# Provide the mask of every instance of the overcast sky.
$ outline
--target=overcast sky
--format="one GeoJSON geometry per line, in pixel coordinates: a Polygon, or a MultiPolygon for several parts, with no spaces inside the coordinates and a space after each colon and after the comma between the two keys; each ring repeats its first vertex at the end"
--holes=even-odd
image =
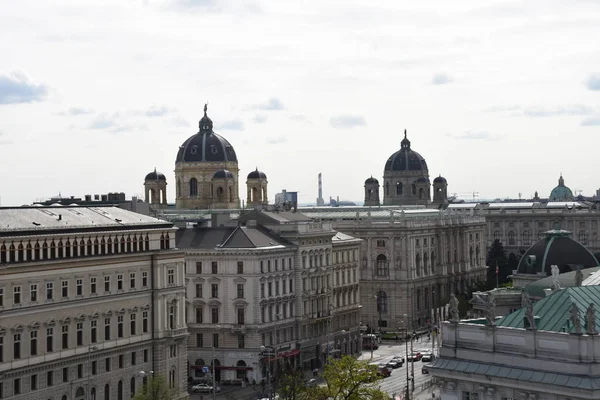
{"type": "Polygon", "coordinates": [[[323,172],[324,195],[362,201],[364,180],[372,175],[381,180],[386,159],[399,148],[405,128],[414,149],[426,158],[432,178],[441,173],[449,182],[449,191],[466,197],[475,190],[481,198],[532,196],[535,190],[547,197],[562,171],[568,186],[591,196],[600,185],[597,159],[600,131],[600,2],[592,0],[463,1],[337,0],[131,0],[127,1],[3,0],[0,15],[0,151],[2,161],[0,194],[2,205],[19,205],[56,194],[82,196],[87,193],[126,192],[129,196],[143,193],[143,177],[155,167],[168,177],[169,201],[175,201],[174,162],[179,145],[196,132],[206,100],[217,132],[227,138],[235,148],[240,163],[241,195],[245,195],[245,176],[256,167],[268,174],[270,198],[283,189],[299,191],[300,202],[315,202],[318,172],[323,172]]]}

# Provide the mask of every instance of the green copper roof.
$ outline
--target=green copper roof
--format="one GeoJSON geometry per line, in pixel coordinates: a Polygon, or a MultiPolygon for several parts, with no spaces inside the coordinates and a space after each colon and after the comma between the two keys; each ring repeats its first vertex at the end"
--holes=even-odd
{"type": "MultiPolygon", "coordinates": [[[[600,286],[582,286],[563,289],[547,297],[540,300],[534,304],[534,314],[536,317],[536,325],[537,329],[543,331],[566,332],[574,332],[573,324],[570,321],[570,310],[572,303],[576,303],[578,307],[583,331],[585,332],[585,315],[587,309],[591,303],[596,304],[596,310],[600,310],[600,286]]],[[[523,308],[512,313],[497,321],[497,326],[502,326],[516,328],[524,328],[524,317],[525,309],[523,308]]],[[[600,332],[600,318],[596,318],[596,330],[600,332]]]]}
{"type": "MultiPolygon", "coordinates": [[[[524,291],[537,298],[542,298],[545,296],[544,289],[553,288],[553,276],[548,276],[548,277],[540,279],[525,286],[524,291]]],[[[577,272],[575,271],[565,273],[561,273],[558,278],[561,288],[573,287],[576,286],[575,277],[577,272]]],[[[583,277],[584,280],[594,273],[600,270],[600,267],[594,267],[592,268],[582,269],[583,277]]],[[[599,309],[600,311],[600,304],[599,309]]]]}

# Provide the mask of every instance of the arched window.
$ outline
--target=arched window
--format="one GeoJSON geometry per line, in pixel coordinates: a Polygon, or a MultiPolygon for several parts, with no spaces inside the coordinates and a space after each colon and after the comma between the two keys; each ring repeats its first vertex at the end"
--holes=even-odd
{"type": "Polygon", "coordinates": [[[419,199],[423,199],[424,195],[423,197],[424,193],[423,188],[420,188],[419,191],[419,199]]]}
{"type": "Polygon", "coordinates": [[[36,242],[34,246],[34,256],[35,260],[39,260],[40,258],[40,247],[39,242],[36,242]]]}
{"type": "Polygon", "coordinates": [[[377,312],[380,313],[387,313],[388,311],[388,304],[387,295],[385,291],[379,291],[376,296],[377,302],[377,312]]]}
{"type": "Polygon", "coordinates": [[[377,266],[377,271],[376,269],[377,276],[388,276],[388,262],[386,256],[382,254],[381,254],[377,256],[376,262],[377,266]]]}
{"type": "Polygon", "coordinates": [[[529,231],[528,230],[524,230],[522,234],[522,241],[523,245],[530,245],[531,236],[529,231]]]}
{"type": "Polygon", "coordinates": [[[64,258],[64,248],[62,240],[59,240],[58,245],[58,255],[57,253],[58,258],[64,258]]]}
{"type": "Polygon", "coordinates": [[[473,265],[474,260],[473,255],[474,257],[474,250],[472,246],[469,249],[469,260],[471,265],[473,265]]]}
{"type": "Polygon", "coordinates": [[[508,245],[510,245],[514,246],[516,243],[515,236],[515,232],[513,231],[509,231],[508,234],[508,245]]]}
{"type": "Polygon", "coordinates": [[[494,231],[493,235],[493,239],[496,240],[501,241],[501,232],[499,230],[495,230],[497,231],[494,231]]]}
{"type": "Polygon", "coordinates": [[[5,245],[3,244],[0,248],[0,263],[7,263],[7,250],[5,245]]]}
{"type": "Polygon", "coordinates": [[[75,399],[78,400],[85,400],[85,392],[83,388],[84,387],[78,387],[75,394],[75,399]]]}
{"type": "Polygon", "coordinates": [[[247,366],[245,362],[243,360],[239,360],[235,366],[239,368],[236,371],[236,378],[239,380],[243,380],[245,379],[247,374],[247,370],[244,368],[247,366]]]}
{"type": "Polygon", "coordinates": [[[87,255],[90,256],[93,254],[93,245],[91,239],[88,239],[87,244],[87,255]]]}
{"type": "Polygon", "coordinates": [[[98,240],[97,237],[96,237],[94,241],[94,255],[96,255],[100,254],[100,245],[98,240]]]}
{"type": "Polygon", "coordinates": [[[100,254],[102,255],[106,254],[106,242],[103,236],[100,243],[100,254]]]}
{"type": "Polygon", "coordinates": [[[18,259],[21,263],[24,259],[24,247],[22,243],[19,243],[17,251],[18,259]]]}
{"type": "Polygon", "coordinates": [[[107,254],[113,254],[112,238],[109,236],[107,240],[107,254]]]}
{"type": "Polygon", "coordinates": [[[110,385],[108,384],[106,384],[104,388],[104,400],[110,400],[110,385]]]}
{"type": "Polygon", "coordinates": [[[146,251],[149,251],[150,249],[150,240],[148,234],[146,234],[144,241],[144,247],[146,251]]]}
{"type": "Polygon", "coordinates": [[[42,247],[42,259],[47,260],[48,258],[48,246],[46,241],[44,241],[42,247]]]}
{"type": "Polygon", "coordinates": [[[478,244],[476,247],[476,262],[479,262],[480,256],[480,248],[478,244]]]}
{"type": "MultiPolygon", "coordinates": [[[[56,245],[53,239],[50,244],[50,259],[55,259],[56,257],[56,245]]],[[[13,259],[14,261],[14,256],[13,259]]]]}
{"type": "Polygon", "coordinates": [[[120,249],[121,253],[125,253],[126,249],[126,245],[124,236],[121,237],[120,245],[120,249]]]}
{"type": "Polygon", "coordinates": [[[420,253],[417,253],[415,257],[415,261],[416,273],[417,276],[420,276],[421,262],[421,257],[420,253]]]}
{"type": "Polygon", "coordinates": [[[428,266],[428,253],[426,252],[424,252],[423,257],[423,264],[424,274],[427,274],[428,266]]]}
{"type": "Polygon", "coordinates": [[[402,195],[403,193],[403,184],[401,182],[397,182],[396,185],[396,194],[398,195],[402,195]]]}
{"type": "Polygon", "coordinates": [[[32,259],[32,249],[31,242],[28,242],[26,246],[26,257],[28,261],[31,261],[32,259]]]}
{"type": "Polygon", "coordinates": [[[138,244],[137,235],[134,235],[133,240],[133,252],[137,252],[138,249],[137,248],[138,244]]]}
{"type": "Polygon", "coordinates": [[[435,263],[436,261],[435,256],[435,252],[432,251],[431,254],[431,273],[434,274],[435,272],[435,263]]]}
{"type": "Polygon", "coordinates": [[[579,242],[584,245],[587,245],[587,232],[583,231],[580,231],[578,235],[579,242]]]}
{"type": "Polygon", "coordinates": [[[123,400],[123,381],[121,380],[120,379],[118,383],[117,396],[117,400],[123,400]]]}
{"type": "Polygon", "coordinates": [[[190,197],[193,197],[198,196],[198,183],[196,178],[192,178],[189,182],[189,193],[190,197]]]}
{"type": "Polygon", "coordinates": [[[135,377],[132,377],[130,381],[130,397],[134,397],[135,396],[136,388],[135,381],[135,377]]]}
{"type": "Polygon", "coordinates": [[[63,395],[61,399],[64,400],[68,400],[67,395],[63,395]]]}
{"type": "Polygon", "coordinates": [[[224,190],[223,188],[219,186],[216,191],[216,195],[219,202],[223,202],[224,200],[224,190]]]}
{"type": "Polygon", "coordinates": [[[71,244],[69,240],[66,240],[65,245],[65,257],[69,258],[72,257],[72,251],[71,244]]]}
{"type": "Polygon", "coordinates": [[[97,388],[93,387],[90,392],[91,396],[90,395],[90,400],[96,400],[96,389],[97,388]]]}

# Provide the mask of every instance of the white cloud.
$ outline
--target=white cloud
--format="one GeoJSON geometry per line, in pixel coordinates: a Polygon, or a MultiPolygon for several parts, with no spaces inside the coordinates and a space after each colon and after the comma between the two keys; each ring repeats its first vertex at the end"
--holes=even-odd
{"type": "Polygon", "coordinates": [[[279,99],[275,97],[271,97],[266,101],[262,103],[256,105],[251,108],[253,108],[259,110],[269,111],[278,110],[283,110],[284,108],[283,102],[279,99]]]}
{"type": "Polygon", "coordinates": [[[65,111],[63,111],[58,113],[58,115],[65,116],[75,116],[93,114],[94,110],[89,108],[77,107],[72,107],[65,111]]]}
{"type": "Polygon", "coordinates": [[[219,130],[235,130],[240,131],[245,129],[244,122],[239,119],[235,119],[231,120],[228,120],[220,122],[217,126],[218,131],[219,130]]]}
{"type": "Polygon", "coordinates": [[[343,115],[330,118],[330,125],[335,128],[351,128],[360,126],[364,126],[367,124],[365,119],[363,116],[351,115],[343,115]]]}
{"type": "Polygon", "coordinates": [[[585,83],[587,88],[590,90],[595,91],[600,91],[600,74],[591,74],[587,79],[585,83]]]}
{"type": "Polygon", "coordinates": [[[582,126],[600,126],[600,117],[591,117],[583,120],[580,124],[582,126]]]}
{"type": "Polygon", "coordinates": [[[266,141],[267,144],[271,144],[271,145],[287,143],[288,139],[285,136],[281,135],[280,136],[267,138],[266,141]]]}
{"type": "Polygon", "coordinates": [[[11,104],[36,102],[44,100],[48,94],[49,88],[46,84],[33,82],[23,71],[13,71],[11,72],[0,72],[0,104],[11,104]]]}
{"type": "Polygon", "coordinates": [[[266,115],[262,114],[257,114],[253,117],[253,121],[256,123],[261,124],[266,122],[268,117],[266,115]]]}
{"type": "Polygon", "coordinates": [[[440,85],[447,84],[453,82],[453,78],[449,75],[445,73],[438,73],[433,76],[431,83],[434,85],[440,85]]]}
{"type": "Polygon", "coordinates": [[[144,115],[150,117],[157,117],[166,115],[166,114],[171,112],[171,111],[168,107],[164,106],[152,106],[145,110],[144,115]]]}

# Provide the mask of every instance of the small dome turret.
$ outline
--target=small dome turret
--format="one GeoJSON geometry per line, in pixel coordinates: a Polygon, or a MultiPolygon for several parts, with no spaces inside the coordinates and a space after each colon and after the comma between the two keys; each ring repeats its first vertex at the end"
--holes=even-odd
{"type": "Polygon", "coordinates": [[[267,177],[265,173],[261,171],[258,170],[258,168],[256,168],[255,171],[250,172],[247,177],[247,179],[267,179],[267,177]]]}
{"type": "Polygon", "coordinates": [[[151,180],[156,181],[156,180],[161,181],[166,181],[166,179],[165,175],[159,172],[158,173],[155,167],[154,171],[151,172],[146,175],[145,180],[147,181],[151,180]]]}
{"type": "Polygon", "coordinates": [[[434,185],[436,183],[447,183],[447,180],[443,177],[441,175],[437,177],[433,180],[434,185]]]}
{"type": "Polygon", "coordinates": [[[220,169],[222,170],[219,170],[214,174],[212,179],[233,179],[234,177],[232,173],[228,170],[224,169],[220,169]]]}
{"type": "Polygon", "coordinates": [[[375,178],[372,176],[365,180],[365,185],[374,184],[379,185],[379,181],[375,178]]]}

